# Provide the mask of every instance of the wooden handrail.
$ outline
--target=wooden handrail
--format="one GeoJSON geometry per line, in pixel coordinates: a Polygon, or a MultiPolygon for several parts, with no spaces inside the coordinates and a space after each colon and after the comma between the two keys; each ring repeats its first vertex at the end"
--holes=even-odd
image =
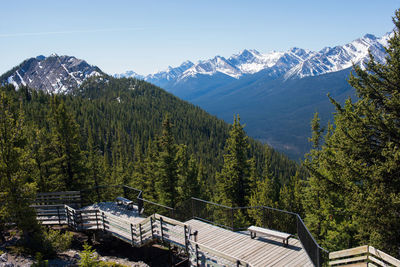
{"type": "Polygon", "coordinates": [[[209,247],[200,243],[190,240],[189,241],[190,243],[195,246],[197,245],[198,249],[202,252],[210,253],[211,255],[215,255],[216,257],[220,257],[231,262],[235,263],[239,261],[241,265],[251,267],[253,266],[249,263],[243,260],[236,257],[230,255],[226,253],[221,252],[215,249],[209,247]]]}
{"type": "Polygon", "coordinates": [[[376,266],[400,266],[400,260],[397,259],[371,246],[366,245],[358,247],[339,251],[329,253],[329,266],[339,266],[337,265],[344,266],[351,265],[357,263],[373,263],[378,265],[376,266]]]}
{"type": "Polygon", "coordinates": [[[161,215],[156,213],[155,215],[154,213],[154,218],[159,220],[162,216],[163,222],[164,222],[175,225],[178,225],[183,227],[187,226],[188,227],[189,225],[177,220],[161,215]]]}

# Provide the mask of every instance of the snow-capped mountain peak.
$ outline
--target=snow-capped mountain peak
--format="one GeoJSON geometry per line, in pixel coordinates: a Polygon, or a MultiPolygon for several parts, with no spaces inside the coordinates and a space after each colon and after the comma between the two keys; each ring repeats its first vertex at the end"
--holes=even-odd
{"type": "MultiPolygon", "coordinates": [[[[347,44],[333,47],[326,47],[318,51],[312,51],[305,49],[294,47],[286,51],[273,51],[266,53],[262,53],[256,50],[250,49],[245,49],[227,58],[220,56],[216,56],[210,59],[198,61],[197,63],[186,61],[177,67],[169,67],[164,71],[144,76],[135,75],[134,77],[141,78],[145,80],[161,86],[167,83],[174,84],[185,81],[190,78],[196,79],[199,75],[206,75],[211,76],[219,73],[237,79],[247,75],[251,75],[263,71],[267,75],[272,77],[297,78],[320,75],[341,70],[352,67],[353,64],[365,64],[365,61],[369,59],[369,50],[379,62],[384,62],[386,54],[384,47],[393,33],[393,31],[379,38],[371,34],[367,34],[347,44]]],[[[131,76],[126,73],[121,76],[131,76]]]]}

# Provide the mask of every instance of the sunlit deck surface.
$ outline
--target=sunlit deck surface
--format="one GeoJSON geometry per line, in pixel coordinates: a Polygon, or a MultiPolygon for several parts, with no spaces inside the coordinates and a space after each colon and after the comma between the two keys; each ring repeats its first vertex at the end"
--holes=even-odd
{"type": "Polygon", "coordinates": [[[254,239],[250,239],[250,234],[230,231],[198,220],[193,219],[185,222],[190,225],[193,231],[197,230],[198,232],[197,242],[221,252],[248,262],[253,266],[314,266],[303,248],[300,241],[294,238],[289,238],[289,243],[287,247],[284,246],[282,240],[269,237],[257,237],[254,239]]]}
{"type": "Polygon", "coordinates": [[[97,203],[90,206],[84,207],[83,210],[93,210],[97,209],[101,212],[103,212],[107,215],[117,216],[119,218],[128,221],[133,224],[135,224],[139,223],[145,219],[146,217],[141,216],[138,212],[138,207],[135,205],[133,205],[133,209],[129,209],[124,205],[119,205],[115,202],[100,202],[102,203],[97,203]]]}

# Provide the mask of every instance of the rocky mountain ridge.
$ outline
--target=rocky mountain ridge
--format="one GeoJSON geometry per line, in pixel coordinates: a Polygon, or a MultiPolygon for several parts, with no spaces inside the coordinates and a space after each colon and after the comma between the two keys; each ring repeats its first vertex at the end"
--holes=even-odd
{"type": "Polygon", "coordinates": [[[51,93],[68,93],[81,85],[83,81],[92,76],[98,76],[104,74],[98,67],[90,65],[85,61],[71,56],[60,56],[56,54],[53,54],[48,57],[43,56],[39,56],[35,58],[31,58],[26,60],[16,67],[1,76],[0,77],[0,84],[12,84],[17,88],[22,86],[26,86],[51,93]]]}

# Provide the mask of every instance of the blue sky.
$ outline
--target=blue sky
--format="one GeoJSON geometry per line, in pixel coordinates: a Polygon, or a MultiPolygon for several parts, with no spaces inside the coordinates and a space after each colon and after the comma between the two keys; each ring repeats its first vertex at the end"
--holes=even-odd
{"type": "Polygon", "coordinates": [[[299,1],[291,0],[281,1],[197,0],[137,1],[117,0],[109,1],[95,0],[42,1],[6,0],[1,2],[0,29],[0,74],[10,69],[25,59],[39,55],[47,56],[54,52],[60,55],[72,55],[85,60],[110,74],[133,70],[141,74],[152,73],[170,66],[176,66],[186,60],[195,61],[221,55],[227,57],[246,48],[266,52],[273,50],[286,50],[292,47],[298,47],[318,50],[326,46],[333,46],[347,43],[368,33],[380,36],[393,29],[392,18],[396,9],[400,7],[400,0],[351,0],[319,1],[305,0],[299,1]]]}

